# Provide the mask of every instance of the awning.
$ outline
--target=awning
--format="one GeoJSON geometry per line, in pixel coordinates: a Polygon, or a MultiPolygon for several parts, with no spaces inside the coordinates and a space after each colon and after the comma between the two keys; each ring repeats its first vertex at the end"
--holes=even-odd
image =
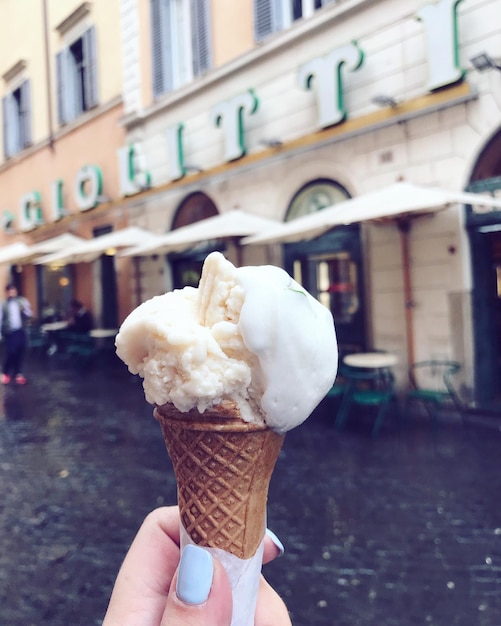
{"type": "Polygon", "coordinates": [[[1,248],[0,249],[0,264],[9,264],[16,263],[17,259],[28,253],[30,249],[28,245],[22,242],[17,242],[1,248]]]}
{"type": "Polygon", "coordinates": [[[145,256],[149,255],[189,249],[202,242],[215,240],[239,238],[254,234],[268,231],[278,226],[279,222],[239,210],[232,210],[177,229],[159,237],[155,240],[122,252],[121,256],[145,256]]]}
{"type": "Polygon", "coordinates": [[[0,264],[14,264],[21,265],[34,262],[39,257],[49,253],[66,250],[71,247],[87,241],[70,233],[64,233],[64,234],[30,245],[23,242],[17,242],[0,250],[0,264]]]}
{"type": "Polygon", "coordinates": [[[281,242],[291,242],[312,239],[335,227],[364,221],[405,219],[442,210],[457,204],[465,204],[477,206],[485,206],[501,209],[501,199],[487,195],[452,191],[439,188],[422,186],[406,182],[398,182],[385,188],[341,202],[319,211],[280,225],[273,230],[242,239],[243,244],[259,244],[281,242]]]}
{"type": "Polygon", "coordinates": [[[111,232],[104,235],[87,240],[70,248],[41,257],[35,262],[38,264],[50,265],[55,264],[63,265],[72,263],[87,262],[91,262],[98,258],[103,254],[115,254],[118,249],[125,248],[142,244],[154,239],[158,236],[151,232],[138,227],[128,227],[123,229],[111,232]]]}

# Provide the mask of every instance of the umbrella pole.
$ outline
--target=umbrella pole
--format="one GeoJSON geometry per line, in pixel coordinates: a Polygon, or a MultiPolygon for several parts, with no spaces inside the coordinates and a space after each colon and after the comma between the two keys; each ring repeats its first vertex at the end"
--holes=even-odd
{"type": "Polygon", "coordinates": [[[133,257],[134,277],[136,297],[136,306],[139,306],[141,303],[141,281],[140,264],[140,260],[138,256],[133,257]]]}
{"type": "Polygon", "coordinates": [[[409,365],[413,364],[415,359],[414,348],[414,335],[413,312],[414,305],[411,279],[410,260],[409,235],[411,228],[411,221],[408,217],[396,220],[400,235],[402,263],[405,313],[406,335],[407,357],[409,365]]]}

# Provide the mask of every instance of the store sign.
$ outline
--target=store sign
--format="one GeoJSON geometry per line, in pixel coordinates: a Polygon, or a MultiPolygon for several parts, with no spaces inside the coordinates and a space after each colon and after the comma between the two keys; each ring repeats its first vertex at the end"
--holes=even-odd
{"type": "Polygon", "coordinates": [[[342,83],[343,76],[342,67],[351,71],[355,71],[363,65],[364,55],[357,43],[355,42],[333,50],[325,56],[316,58],[299,68],[298,83],[301,88],[312,89],[316,86],[316,92],[318,115],[317,123],[320,128],[326,128],[341,122],[348,116],[344,106],[342,83]]]}
{"type": "Polygon", "coordinates": [[[120,192],[122,196],[129,196],[134,195],[151,187],[151,175],[146,169],[144,158],[135,145],[129,145],[118,150],[119,171],[120,183],[120,192]]]}
{"type": "MultiPolygon", "coordinates": [[[[357,42],[351,42],[311,60],[298,68],[297,83],[300,89],[310,90],[315,93],[318,128],[326,128],[342,123],[347,117],[343,96],[343,82],[346,71],[355,72],[365,63],[365,55],[357,42]]],[[[459,65],[459,55],[457,10],[461,0],[439,0],[422,7],[414,16],[422,23],[424,28],[428,62],[428,73],[427,90],[432,91],[460,82],[464,77],[464,72],[459,65]]],[[[210,123],[222,131],[224,144],[224,160],[230,162],[242,158],[247,152],[245,140],[245,117],[256,113],[261,104],[254,91],[250,89],[214,106],[209,113],[210,123]]],[[[121,197],[131,196],[151,187],[151,177],[137,145],[130,145],[119,149],[117,154],[121,197]]],[[[73,186],[73,197],[80,212],[89,211],[103,202],[103,181],[101,169],[96,165],[86,165],[77,172],[73,186]]],[[[179,180],[187,174],[188,166],[185,162],[183,134],[185,126],[180,122],[167,129],[165,135],[170,181],[179,180]]],[[[44,224],[41,194],[31,190],[20,199],[19,227],[24,233],[44,224]]],[[[56,179],[51,185],[51,221],[57,221],[67,214],[63,202],[64,182],[56,179]]],[[[11,212],[5,211],[3,220],[4,230],[12,227],[11,212]]]]}

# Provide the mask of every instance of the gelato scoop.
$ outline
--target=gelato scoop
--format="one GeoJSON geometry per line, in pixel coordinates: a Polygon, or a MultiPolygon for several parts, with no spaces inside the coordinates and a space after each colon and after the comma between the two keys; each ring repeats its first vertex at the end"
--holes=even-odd
{"type": "Polygon", "coordinates": [[[227,402],[235,403],[244,421],[264,424],[278,433],[283,433],[300,424],[308,417],[333,384],[337,369],[337,344],[333,320],[330,311],[308,293],[282,269],[272,266],[234,267],[221,253],[215,252],[206,258],[198,288],[187,287],[152,298],[139,306],[125,320],[116,339],[117,354],[127,365],[130,371],[143,377],[146,401],[160,406],[170,402],[182,414],[196,408],[200,413],[227,402]]]}

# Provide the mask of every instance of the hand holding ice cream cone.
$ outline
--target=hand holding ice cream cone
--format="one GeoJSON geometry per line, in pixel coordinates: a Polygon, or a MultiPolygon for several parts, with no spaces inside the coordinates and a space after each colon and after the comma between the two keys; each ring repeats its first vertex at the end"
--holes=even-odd
{"type": "Polygon", "coordinates": [[[156,405],[155,414],[160,423],[176,475],[182,524],[181,545],[192,543],[214,551],[227,570],[233,592],[233,626],[253,626],[261,562],[269,481],[282,444],[284,433],[304,421],[333,384],[337,368],[337,345],[331,313],[281,269],[270,266],[236,268],[219,253],[211,253],[205,262],[199,287],[173,291],[145,302],[125,320],[116,341],[118,355],[126,362],[131,372],[143,376],[146,399],[156,405]]]}
{"type": "MultiPolygon", "coordinates": [[[[177,507],[163,507],[152,512],[146,519],[139,530],[119,572],[102,626],[131,626],[140,615],[140,626],[180,626],[188,623],[192,626],[229,626],[231,621],[232,603],[230,583],[222,565],[201,548],[185,551],[180,563],[179,536],[179,515],[177,507]]],[[[255,626],[290,626],[291,622],[284,604],[273,589],[261,578],[255,622],[255,626]]],[[[267,535],[265,546],[263,564],[270,561],[280,555],[279,546],[267,535]]]]}

